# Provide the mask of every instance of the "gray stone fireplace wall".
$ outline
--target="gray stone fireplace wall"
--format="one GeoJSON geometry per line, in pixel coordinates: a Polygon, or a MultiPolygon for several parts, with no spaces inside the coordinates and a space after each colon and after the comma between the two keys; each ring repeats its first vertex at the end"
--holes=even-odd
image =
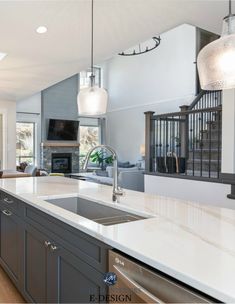
{"type": "Polygon", "coordinates": [[[41,155],[40,160],[41,158],[40,166],[48,172],[50,173],[51,171],[51,157],[52,153],[71,153],[72,155],[72,173],[79,172],[79,146],[50,146],[42,144],[41,145],[41,155]]]}

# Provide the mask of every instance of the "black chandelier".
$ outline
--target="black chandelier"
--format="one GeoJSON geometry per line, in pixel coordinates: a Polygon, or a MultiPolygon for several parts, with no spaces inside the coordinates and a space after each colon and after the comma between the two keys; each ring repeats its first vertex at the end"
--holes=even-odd
{"type": "Polygon", "coordinates": [[[141,44],[139,44],[137,49],[134,48],[132,52],[122,52],[117,55],[124,56],[134,56],[143,54],[151,51],[157,48],[160,44],[161,40],[160,36],[158,37],[153,37],[152,40],[154,41],[154,45],[152,46],[146,46],[145,49],[141,48],[141,44]]]}

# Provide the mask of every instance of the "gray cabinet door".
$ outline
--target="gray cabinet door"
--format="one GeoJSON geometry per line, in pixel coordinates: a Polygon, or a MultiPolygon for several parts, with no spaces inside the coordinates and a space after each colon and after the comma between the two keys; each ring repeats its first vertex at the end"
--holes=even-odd
{"type": "Polygon", "coordinates": [[[54,250],[50,248],[48,255],[48,302],[65,303],[85,303],[105,301],[106,292],[107,292],[105,284],[103,282],[103,274],[98,271],[82,260],[63,248],[59,245],[55,245],[54,250]]]}
{"type": "Polygon", "coordinates": [[[45,242],[48,240],[46,236],[35,229],[29,225],[26,225],[24,232],[24,260],[25,258],[24,267],[25,283],[24,290],[26,294],[28,299],[35,303],[46,303],[47,301],[46,290],[47,292],[47,256],[48,250],[46,246],[45,247],[45,242]]]}
{"type": "Polygon", "coordinates": [[[21,244],[21,231],[20,219],[11,211],[0,207],[0,235],[1,239],[0,246],[0,253],[1,259],[7,271],[15,282],[17,284],[20,278],[21,244]]]}

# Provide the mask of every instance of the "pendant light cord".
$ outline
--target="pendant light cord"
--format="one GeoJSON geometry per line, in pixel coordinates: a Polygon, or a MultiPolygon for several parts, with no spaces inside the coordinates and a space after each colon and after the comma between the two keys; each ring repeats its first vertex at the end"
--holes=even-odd
{"type": "Polygon", "coordinates": [[[228,34],[231,34],[232,32],[232,16],[233,18],[232,9],[232,2],[233,1],[229,0],[229,15],[227,16],[228,28],[228,34]]]}
{"type": "Polygon", "coordinates": [[[93,53],[94,49],[94,21],[94,0],[91,0],[91,76],[94,76],[94,65],[93,67],[94,57],[93,53]]]}

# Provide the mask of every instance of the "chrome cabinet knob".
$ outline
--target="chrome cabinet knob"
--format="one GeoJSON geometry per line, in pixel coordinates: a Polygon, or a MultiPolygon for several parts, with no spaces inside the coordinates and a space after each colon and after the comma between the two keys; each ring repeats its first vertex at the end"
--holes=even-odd
{"type": "Polygon", "coordinates": [[[4,202],[9,203],[7,204],[12,204],[13,202],[14,201],[10,200],[6,197],[5,199],[4,197],[4,202]]]}
{"type": "Polygon", "coordinates": [[[2,213],[7,216],[11,216],[12,214],[12,212],[8,210],[3,210],[2,213]]]}
{"type": "Polygon", "coordinates": [[[55,245],[51,244],[50,246],[50,250],[53,251],[59,250],[57,249],[59,248],[55,245]]]}
{"type": "Polygon", "coordinates": [[[51,243],[50,241],[45,241],[44,243],[45,247],[49,248],[48,247],[52,244],[51,243]]]}

